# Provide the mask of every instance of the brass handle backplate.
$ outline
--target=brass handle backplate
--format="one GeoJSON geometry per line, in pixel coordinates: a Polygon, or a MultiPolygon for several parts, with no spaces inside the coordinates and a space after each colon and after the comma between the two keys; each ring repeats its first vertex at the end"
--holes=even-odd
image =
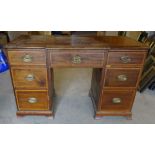
{"type": "Polygon", "coordinates": [[[122,103],[121,98],[113,98],[112,101],[112,103],[117,104],[121,103],[121,101],[122,103]]]}
{"type": "Polygon", "coordinates": [[[72,58],[72,62],[75,64],[80,64],[81,62],[81,57],[78,55],[77,55],[72,58]]]}
{"type": "Polygon", "coordinates": [[[35,78],[33,74],[29,74],[24,78],[28,81],[33,81],[35,78]]]}
{"type": "Polygon", "coordinates": [[[131,58],[128,56],[121,56],[120,59],[122,63],[130,63],[131,62],[131,58]]]}
{"type": "Polygon", "coordinates": [[[30,55],[27,54],[22,57],[23,62],[27,62],[26,63],[32,62],[33,57],[30,55]]]}
{"type": "Polygon", "coordinates": [[[127,76],[122,74],[123,75],[118,75],[117,77],[118,81],[127,81],[128,77],[127,79],[127,76]]]}
{"type": "Polygon", "coordinates": [[[33,97],[31,97],[28,99],[28,103],[33,104],[37,103],[37,98],[33,97]]]}

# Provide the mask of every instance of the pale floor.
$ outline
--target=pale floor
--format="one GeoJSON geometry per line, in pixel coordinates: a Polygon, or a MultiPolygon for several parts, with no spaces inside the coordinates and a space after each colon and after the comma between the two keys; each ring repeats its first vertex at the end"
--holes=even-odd
{"type": "Polygon", "coordinates": [[[16,106],[13,92],[11,84],[10,76],[8,71],[4,73],[0,74],[0,123],[3,124],[15,124],[19,123],[38,124],[49,124],[55,123],[55,124],[59,123],[64,124],[68,123],[69,124],[73,123],[98,124],[105,124],[109,123],[114,124],[114,123],[123,124],[130,123],[128,124],[135,123],[142,123],[140,124],[149,123],[155,123],[155,91],[146,90],[145,92],[141,94],[138,91],[137,93],[132,112],[133,112],[133,120],[128,120],[124,117],[104,117],[100,120],[94,120],[93,115],[94,115],[93,108],[91,100],[88,96],[88,90],[89,92],[92,70],[92,69],[83,68],[85,69],[77,68],[75,69],[73,68],[65,69],[55,69],[55,81],[56,97],[54,101],[56,105],[56,111],[55,118],[53,119],[43,116],[34,116],[16,117],[16,106]]]}

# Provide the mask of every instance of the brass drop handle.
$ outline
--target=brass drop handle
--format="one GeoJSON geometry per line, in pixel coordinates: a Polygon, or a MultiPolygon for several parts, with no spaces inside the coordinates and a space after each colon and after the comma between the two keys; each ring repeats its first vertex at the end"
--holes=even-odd
{"type": "Polygon", "coordinates": [[[35,78],[33,74],[29,74],[24,78],[28,81],[33,81],[35,78]]]}
{"type": "Polygon", "coordinates": [[[128,77],[127,76],[122,74],[123,75],[118,75],[117,77],[118,81],[123,81],[121,82],[126,81],[128,80],[128,77]]]}
{"type": "Polygon", "coordinates": [[[28,99],[28,103],[33,104],[37,103],[37,98],[33,97],[31,97],[28,99]]]}
{"type": "Polygon", "coordinates": [[[131,58],[128,56],[121,56],[120,59],[122,63],[130,63],[131,62],[131,58]]]}
{"type": "Polygon", "coordinates": [[[74,56],[73,55],[72,62],[72,63],[76,64],[80,64],[81,62],[81,57],[78,55],[74,56]]]}
{"type": "Polygon", "coordinates": [[[27,63],[32,62],[33,57],[31,55],[27,54],[22,57],[23,62],[27,63]]]}
{"type": "Polygon", "coordinates": [[[113,98],[112,101],[112,103],[117,104],[118,104],[122,102],[121,98],[113,98]]]}

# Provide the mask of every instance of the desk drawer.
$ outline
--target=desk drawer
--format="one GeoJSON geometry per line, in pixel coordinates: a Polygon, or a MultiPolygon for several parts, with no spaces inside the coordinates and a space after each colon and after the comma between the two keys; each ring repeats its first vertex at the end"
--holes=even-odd
{"type": "Polygon", "coordinates": [[[46,65],[46,55],[45,51],[38,50],[34,51],[33,49],[33,51],[27,50],[22,50],[20,51],[8,51],[8,56],[10,64],[11,65],[46,65]]]}
{"type": "Polygon", "coordinates": [[[35,110],[33,111],[38,110],[49,110],[48,95],[47,91],[27,91],[23,90],[23,91],[21,90],[17,91],[16,89],[16,93],[17,105],[19,110],[35,110]]]}
{"type": "Polygon", "coordinates": [[[104,63],[105,63],[104,58],[104,51],[102,50],[56,50],[51,52],[51,65],[54,66],[60,66],[64,67],[72,66],[79,67],[77,66],[92,67],[103,67],[104,63]]]}
{"type": "Polygon", "coordinates": [[[25,69],[13,68],[12,70],[11,68],[12,76],[12,77],[14,85],[15,88],[34,89],[42,89],[47,88],[47,72],[46,68],[41,68],[25,69]]]}
{"type": "Polygon", "coordinates": [[[101,110],[104,111],[116,111],[127,110],[131,110],[133,102],[135,95],[135,91],[133,90],[128,91],[128,90],[119,91],[117,90],[104,90],[102,96],[101,110]]]}
{"type": "Polygon", "coordinates": [[[122,69],[118,69],[115,68],[111,69],[107,69],[106,72],[105,83],[105,87],[136,87],[137,85],[137,84],[141,71],[140,69],[128,69],[130,68],[122,69]]]}
{"type": "Polygon", "coordinates": [[[145,58],[146,52],[109,52],[108,57],[108,59],[107,64],[110,65],[114,65],[114,67],[119,65],[122,66],[126,66],[124,65],[129,66],[134,65],[138,66],[136,65],[142,66],[145,58]]]}

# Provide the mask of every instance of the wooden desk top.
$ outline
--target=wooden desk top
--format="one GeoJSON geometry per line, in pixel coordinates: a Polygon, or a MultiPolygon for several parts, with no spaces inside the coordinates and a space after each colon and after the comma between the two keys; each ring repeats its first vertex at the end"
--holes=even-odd
{"type": "Polygon", "coordinates": [[[82,48],[91,49],[95,48],[104,49],[119,49],[121,48],[126,49],[130,47],[131,50],[131,48],[136,49],[148,49],[148,46],[144,44],[134,40],[127,37],[117,36],[105,36],[101,37],[97,36],[57,36],[51,36],[29,35],[22,35],[13,41],[9,43],[4,47],[6,48],[10,48],[14,49],[14,48],[18,49],[19,48],[40,48],[40,49],[44,48],[49,49],[78,49],[82,48]]]}

